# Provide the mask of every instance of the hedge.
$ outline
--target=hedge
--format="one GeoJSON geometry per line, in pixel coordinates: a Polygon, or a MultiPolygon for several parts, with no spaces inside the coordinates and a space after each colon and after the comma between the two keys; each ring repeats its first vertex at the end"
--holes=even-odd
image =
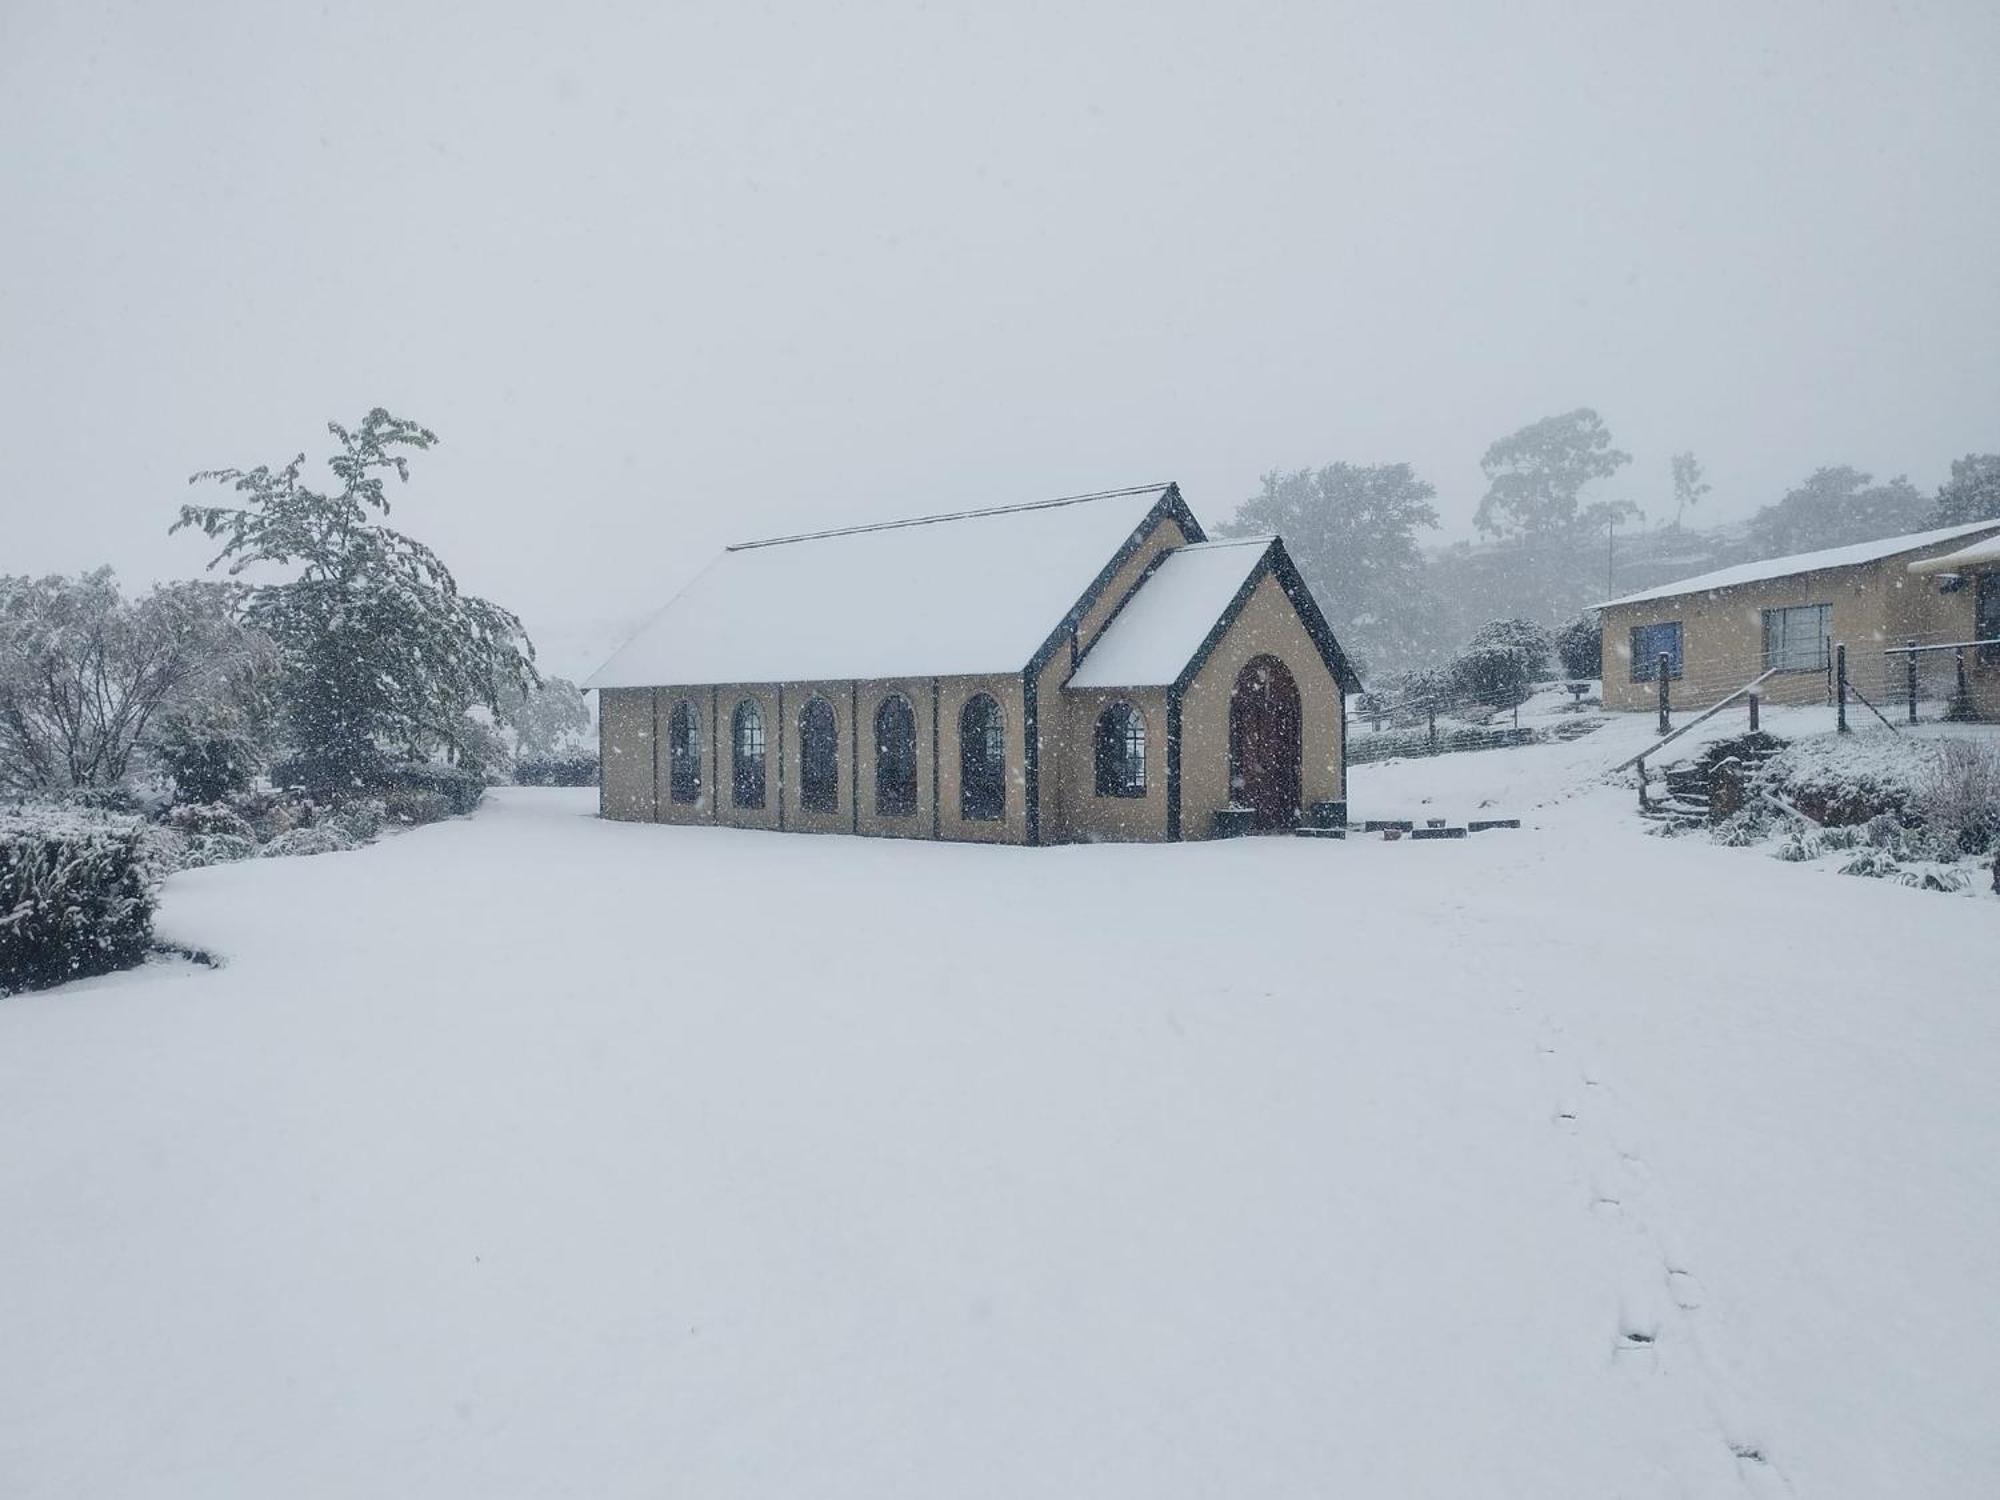
{"type": "Polygon", "coordinates": [[[598,758],[595,752],[571,756],[552,758],[525,758],[515,761],[513,778],[516,785],[551,787],[588,787],[598,785],[600,771],[598,758]]]}
{"type": "Polygon", "coordinates": [[[144,959],[151,942],[154,899],[144,877],[142,831],[137,823],[54,809],[0,809],[0,996],[43,988],[70,980],[131,967],[144,959]]]}

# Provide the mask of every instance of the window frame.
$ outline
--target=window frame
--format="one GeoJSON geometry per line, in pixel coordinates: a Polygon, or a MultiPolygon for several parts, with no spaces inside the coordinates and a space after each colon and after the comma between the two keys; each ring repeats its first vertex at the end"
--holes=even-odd
{"type": "Polygon", "coordinates": [[[1006,814],[1007,753],[1004,713],[998,700],[986,692],[975,692],[962,703],[959,716],[960,781],[959,792],[961,821],[980,822],[1002,822],[1006,814]],[[971,723],[974,712],[983,708],[983,722],[975,726],[971,723]]]}
{"type": "Polygon", "coordinates": [[[799,794],[801,811],[814,813],[835,813],[839,807],[839,766],[838,717],[831,704],[820,694],[812,694],[801,708],[798,721],[799,741],[799,794]],[[816,746],[823,751],[823,757],[814,755],[816,746]]]}
{"type": "Polygon", "coordinates": [[[1633,683],[1658,681],[1657,657],[1661,653],[1656,646],[1642,652],[1639,642],[1642,634],[1650,636],[1654,632],[1669,630],[1673,632],[1674,647],[1670,654],[1669,681],[1680,680],[1684,672],[1684,626],[1681,620],[1654,622],[1630,626],[1630,679],[1633,683]]]}
{"type": "Polygon", "coordinates": [[[1832,665],[1831,603],[1810,603],[1763,609],[1760,621],[1763,669],[1786,675],[1823,675],[1832,665]],[[1790,617],[1809,612],[1817,613],[1819,626],[1818,656],[1810,663],[1793,664],[1779,660],[1781,656],[1796,654],[1790,644],[1792,633],[1790,617]],[[1774,624],[1778,627],[1779,647],[1774,653],[1772,634],[1774,624]]]}
{"type": "Polygon", "coordinates": [[[1974,584],[1973,639],[1979,643],[1974,654],[1975,664],[1980,667],[2000,667],[2000,569],[1975,574],[1974,584]]]}
{"type": "Polygon", "coordinates": [[[909,698],[898,691],[884,696],[877,704],[873,722],[875,746],[875,813],[879,818],[915,817],[919,798],[920,764],[917,741],[917,725],[914,707],[909,698]],[[891,748],[885,744],[885,716],[898,706],[908,729],[907,764],[907,791],[900,785],[894,787],[895,797],[885,796],[885,791],[891,790],[890,775],[892,764],[900,765],[904,757],[900,752],[892,758],[887,752],[891,748]]]}
{"type": "Polygon", "coordinates": [[[732,757],[731,761],[732,805],[739,809],[760,810],[767,806],[767,748],[761,703],[753,696],[740,699],[732,713],[732,757]],[[753,748],[746,750],[746,738],[754,740],[753,748]]]}
{"type": "Polygon", "coordinates": [[[1148,726],[1142,709],[1130,700],[1119,699],[1107,704],[1097,717],[1093,729],[1094,788],[1096,796],[1140,800],[1148,794],[1148,726]]]}
{"type": "Polygon", "coordinates": [[[699,719],[698,710],[690,699],[680,699],[669,717],[669,801],[679,805],[690,805],[699,802],[701,790],[701,764],[699,719]]]}

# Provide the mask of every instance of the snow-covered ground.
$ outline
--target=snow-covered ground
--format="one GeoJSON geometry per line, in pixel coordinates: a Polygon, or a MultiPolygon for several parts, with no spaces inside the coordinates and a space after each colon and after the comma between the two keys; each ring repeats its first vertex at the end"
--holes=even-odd
{"type": "Polygon", "coordinates": [[[1522,813],[1530,826],[1450,843],[1266,839],[1207,845],[1021,850],[603,824],[588,793],[504,791],[477,815],[350,853],[193,870],[168,884],[162,931],[225,958],[221,970],[167,965],[0,1003],[0,1484],[5,1496],[658,1496],[1980,1496],[2000,1492],[2000,1032],[1997,905],[1809,873],[1747,851],[1637,834],[1630,790],[1590,782],[1651,724],[1627,717],[1578,742],[1358,768],[1356,815],[1522,813]]]}

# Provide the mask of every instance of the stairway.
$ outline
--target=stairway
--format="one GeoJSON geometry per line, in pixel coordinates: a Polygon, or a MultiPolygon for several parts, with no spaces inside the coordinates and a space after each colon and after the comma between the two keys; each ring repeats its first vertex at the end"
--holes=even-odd
{"type": "Polygon", "coordinates": [[[1641,815],[1676,833],[1721,820],[1739,810],[1746,801],[1745,784],[1785,743],[1774,736],[1758,732],[1708,746],[1697,758],[1666,768],[1657,781],[1647,772],[1641,815]]]}

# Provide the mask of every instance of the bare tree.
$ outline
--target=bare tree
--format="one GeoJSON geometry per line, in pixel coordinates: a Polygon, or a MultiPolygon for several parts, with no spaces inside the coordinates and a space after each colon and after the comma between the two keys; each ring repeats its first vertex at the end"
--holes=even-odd
{"type": "Polygon", "coordinates": [[[76,577],[0,577],[0,788],[39,790],[114,785],[128,775],[135,750],[162,713],[219,685],[242,659],[248,639],[233,617],[237,590],[227,585],[185,582],[163,585],[132,601],[124,598],[109,568],[76,577]]]}

